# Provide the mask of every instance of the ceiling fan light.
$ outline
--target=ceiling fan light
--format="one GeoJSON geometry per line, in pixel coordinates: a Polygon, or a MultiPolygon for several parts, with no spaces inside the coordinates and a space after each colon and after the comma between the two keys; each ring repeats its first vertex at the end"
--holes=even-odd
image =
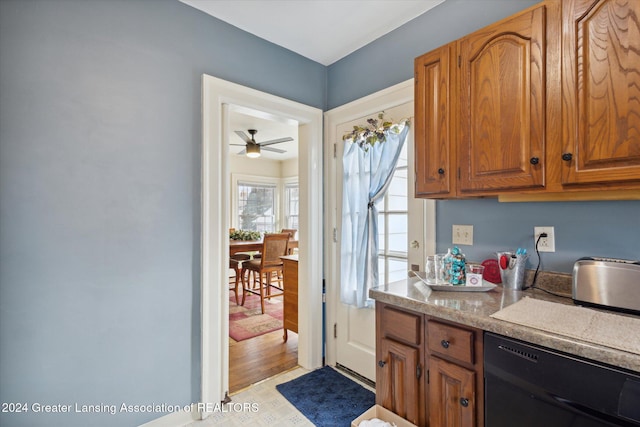
{"type": "Polygon", "coordinates": [[[260,157],[261,153],[260,152],[260,146],[256,144],[247,144],[246,149],[246,153],[247,157],[252,158],[256,158],[260,157]]]}

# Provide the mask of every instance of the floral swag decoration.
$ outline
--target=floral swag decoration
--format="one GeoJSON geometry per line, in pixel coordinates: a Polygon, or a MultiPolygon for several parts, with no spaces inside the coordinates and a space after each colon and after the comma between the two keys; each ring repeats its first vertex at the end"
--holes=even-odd
{"type": "Polygon", "coordinates": [[[234,230],[230,232],[229,238],[233,240],[241,240],[246,241],[259,240],[262,236],[261,232],[257,231],[245,230],[234,230]]]}
{"type": "Polygon", "coordinates": [[[382,143],[386,141],[386,136],[387,132],[400,133],[403,128],[410,125],[410,119],[404,119],[395,124],[392,120],[384,120],[384,112],[380,112],[377,119],[371,118],[367,119],[367,124],[359,126],[357,125],[352,128],[354,129],[343,136],[343,141],[350,141],[358,144],[363,149],[367,151],[370,146],[374,146],[377,142],[382,143]]]}

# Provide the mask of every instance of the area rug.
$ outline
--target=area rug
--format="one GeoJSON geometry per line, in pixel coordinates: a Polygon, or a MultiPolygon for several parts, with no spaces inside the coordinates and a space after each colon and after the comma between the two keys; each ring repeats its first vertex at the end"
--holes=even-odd
{"type": "Polygon", "coordinates": [[[274,298],[270,300],[265,300],[265,313],[261,314],[260,297],[255,295],[247,295],[244,306],[237,305],[235,301],[235,296],[231,294],[229,302],[229,336],[236,341],[242,341],[283,328],[283,304],[281,299],[274,298]]]}
{"type": "Polygon", "coordinates": [[[325,366],[286,383],[277,385],[276,389],[306,417],[315,425],[321,427],[349,427],[351,422],[375,404],[375,394],[361,385],[341,374],[329,366],[325,366]]]}

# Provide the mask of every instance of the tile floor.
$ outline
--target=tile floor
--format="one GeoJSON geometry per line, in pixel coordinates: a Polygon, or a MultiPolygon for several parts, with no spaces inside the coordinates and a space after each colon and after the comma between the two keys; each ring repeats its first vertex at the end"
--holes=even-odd
{"type": "MultiPolygon", "coordinates": [[[[294,369],[258,383],[231,396],[230,410],[215,412],[204,420],[191,423],[184,427],[201,427],[220,426],[225,427],[248,426],[314,426],[311,422],[307,419],[276,390],[275,386],[289,381],[310,372],[300,367],[294,369]]],[[[373,391],[368,385],[359,383],[373,391]]]]}

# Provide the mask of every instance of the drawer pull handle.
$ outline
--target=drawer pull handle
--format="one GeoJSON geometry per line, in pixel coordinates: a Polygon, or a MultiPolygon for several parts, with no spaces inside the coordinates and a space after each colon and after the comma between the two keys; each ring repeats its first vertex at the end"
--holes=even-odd
{"type": "Polygon", "coordinates": [[[460,404],[464,407],[468,407],[469,403],[469,400],[466,398],[460,398],[460,404]]]}
{"type": "Polygon", "coordinates": [[[442,347],[446,349],[449,348],[450,344],[450,342],[446,340],[442,340],[441,343],[442,347]]]}
{"type": "Polygon", "coordinates": [[[572,157],[572,153],[566,153],[562,154],[562,160],[567,161],[571,161],[573,156],[572,157]]]}
{"type": "Polygon", "coordinates": [[[385,366],[386,362],[382,360],[378,361],[378,365],[381,369],[382,368],[385,366]]]}

